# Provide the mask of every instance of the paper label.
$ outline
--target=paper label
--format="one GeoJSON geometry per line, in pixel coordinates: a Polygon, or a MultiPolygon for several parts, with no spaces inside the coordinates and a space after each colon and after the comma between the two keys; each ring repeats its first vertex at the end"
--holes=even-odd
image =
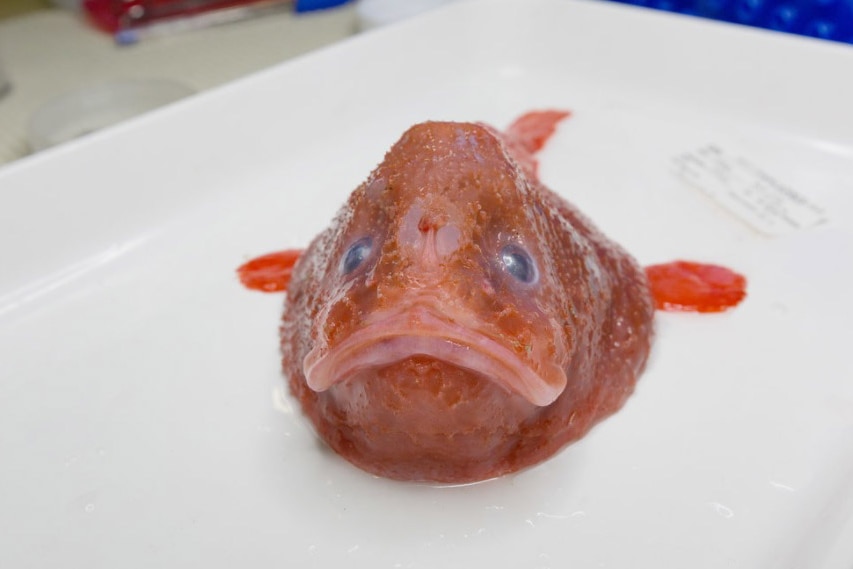
{"type": "Polygon", "coordinates": [[[825,211],[802,194],[770,175],[764,170],[743,157],[729,154],[716,145],[708,145],[691,152],[684,153],[674,159],[676,173],[682,179],[698,189],[758,231],[773,236],[783,235],[819,225],[827,220],[825,211]]]}

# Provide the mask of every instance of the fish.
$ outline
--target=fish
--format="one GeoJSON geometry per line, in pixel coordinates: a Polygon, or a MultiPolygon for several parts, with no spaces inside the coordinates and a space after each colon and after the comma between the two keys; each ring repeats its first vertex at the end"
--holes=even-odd
{"type": "Polygon", "coordinates": [[[297,260],[288,284],[280,331],[282,368],[292,393],[319,435],[337,454],[368,473],[397,480],[459,484],[486,480],[525,469],[551,457],[625,405],[645,367],[654,338],[654,303],[645,272],[626,250],[605,236],[583,213],[540,181],[534,156],[568,112],[536,111],[523,115],[503,132],[484,123],[430,121],[410,126],[297,260]]]}

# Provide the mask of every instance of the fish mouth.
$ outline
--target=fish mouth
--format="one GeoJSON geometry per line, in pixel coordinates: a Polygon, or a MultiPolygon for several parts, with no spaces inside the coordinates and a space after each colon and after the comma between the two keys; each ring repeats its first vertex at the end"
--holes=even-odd
{"type": "Polygon", "coordinates": [[[304,357],[303,366],[308,386],[316,392],[322,392],[367,370],[385,367],[413,357],[429,357],[475,373],[538,406],[549,406],[565,389],[567,382],[565,371],[554,363],[533,357],[525,359],[496,339],[440,315],[428,308],[416,307],[372,319],[371,323],[352,334],[334,347],[316,346],[304,357]]]}

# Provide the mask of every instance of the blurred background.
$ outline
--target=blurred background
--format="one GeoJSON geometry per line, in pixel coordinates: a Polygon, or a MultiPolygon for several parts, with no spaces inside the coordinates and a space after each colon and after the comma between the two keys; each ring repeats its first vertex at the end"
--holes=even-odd
{"type": "MultiPolygon", "coordinates": [[[[364,31],[403,19],[456,0],[0,0],[0,166],[32,153],[84,135],[200,91],[206,90],[364,31]]],[[[639,6],[801,35],[853,46],[853,0],[611,0],[639,6]]]]}

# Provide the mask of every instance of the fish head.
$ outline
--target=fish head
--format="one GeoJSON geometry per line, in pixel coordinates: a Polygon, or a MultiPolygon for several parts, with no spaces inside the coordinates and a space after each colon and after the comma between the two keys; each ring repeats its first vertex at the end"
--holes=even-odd
{"type": "Polygon", "coordinates": [[[566,387],[565,363],[571,343],[562,324],[563,307],[553,306],[562,296],[547,247],[547,227],[540,218],[544,214],[531,189],[531,182],[509,153],[499,133],[481,124],[428,122],[410,128],[364,184],[355,191],[339,217],[322,278],[316,284],[326,302],[313,321],[314,346],[303,361],[308,386],[317,392],[413,360],[439,367],[453,367],[479,382],[488,381],[538,407],[552,403],[566,387]]]}
{"type": "Polygon", "coordinates": [[[310,344],[302,363],[306,385],[324,406],[323,420],[340,422],[336,436],[352,439],[343,444],[369,446],[346,454],[366,457],[386,475],[408,478],[407,464],[416,464],[419,477],[458,480],[460,475],[447,473],[457,466],[465,473],[513,452],[505,447],[519,440],[512,435],[553,403],[567,389],[566,371],[574,340],[565,324],[571,305],[557,275],[558,269],[548,245],[554,221],[534,180],[512,155],[499,132],[481,124],[433,122],[412,126],[386,155],[384,160],[351,196],[331,227],[308,252],[306,262],[313,263],[315,308],[310,313],[310,344]]]}

